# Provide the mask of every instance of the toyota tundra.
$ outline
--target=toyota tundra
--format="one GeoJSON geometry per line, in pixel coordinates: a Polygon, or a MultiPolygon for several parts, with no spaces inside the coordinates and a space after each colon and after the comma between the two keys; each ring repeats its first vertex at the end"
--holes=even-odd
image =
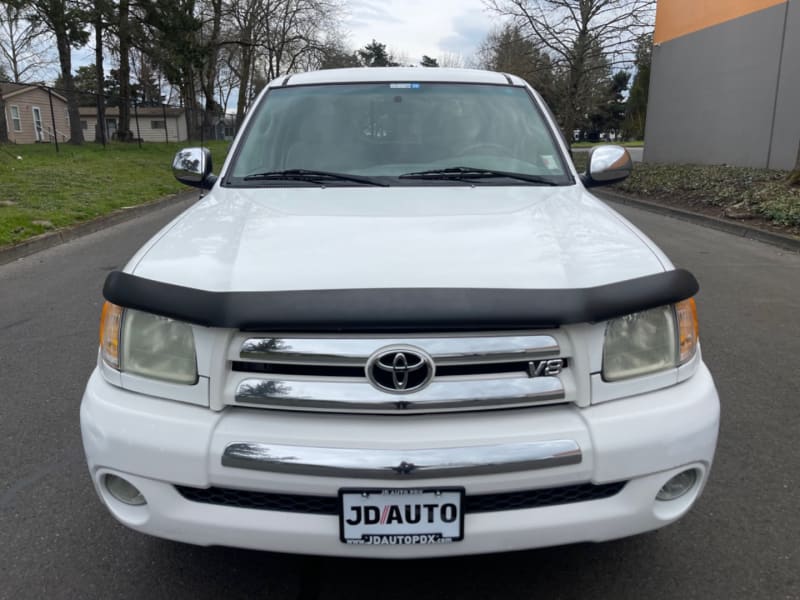
{"type": "Polygon", "coordinates": [[[410,558],[495,552],[625,537],[666,526],[689,512],[708,479],[717,440],[720,407],[713,380],[701,358],[693,274],[674,265],[644,234],[588,191],[628,176],[633,165],[625,148],[603,145],[590,152],[585,172],[578,173],[557,124],[539,94],[519,77],[493,72],[420,68],[372,68],[285,75],[270,83],[254,103],[217,175],[207,148],[187,148],[176,155],[173,167],[179,180],[207,191],[205,196],[161,230],[105,282],[97,365],[85,389],[80,412],[82,436],[91,479],[103,504],[119,522],[139,532],[183,542],[307,554],[387,558],[410,558]]]}

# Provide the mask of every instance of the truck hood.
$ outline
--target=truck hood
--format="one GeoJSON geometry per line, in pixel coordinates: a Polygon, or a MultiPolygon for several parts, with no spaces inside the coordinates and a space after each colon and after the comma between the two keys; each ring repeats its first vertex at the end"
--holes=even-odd
{"type": "Polygon", "coordinates": [[[147,279],[211,291],[260,291],[379,288],[481,288],[554,289],[591,287],[661,272],[670,265],[654,245],[624,219],[580,187],[476,187],[448,186],[373,188],[332,187],[236,189],[219,187],[157,234],[131,261],[125,271],[147,279]]]}

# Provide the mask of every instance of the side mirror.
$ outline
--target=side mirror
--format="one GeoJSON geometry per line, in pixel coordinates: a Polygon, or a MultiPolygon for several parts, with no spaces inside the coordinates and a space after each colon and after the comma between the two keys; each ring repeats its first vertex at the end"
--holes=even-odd
{"type": "Polygon", "coordinates": [[[212,169],[212,159],[210,150],[206,148],[195,148],[186,148],[177,152],[172,165],[173,173],[176,179],[183,184],[204,189],[211,189],[216,181],[216,176],[211,173],[212,169]]]}
{"type": "Polygon", "coordinates": [[[585,187],[596,187],[620,181],[628,177],[633,169],[633,163],[629,153],[624,147],[613,145],[601,145],[591,149],[589,153],[587,171],[581,177],[585,187]]]}

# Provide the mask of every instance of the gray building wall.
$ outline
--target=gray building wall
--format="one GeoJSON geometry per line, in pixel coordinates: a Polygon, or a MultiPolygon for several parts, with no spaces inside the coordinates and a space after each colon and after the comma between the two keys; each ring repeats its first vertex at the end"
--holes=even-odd
{"type": "Polygon", "coordinates": [[[800,120],[797,115],[800,104],[800,0],[792,0],[787,4],[779,5],[665,42],[654,48],[645,143],[644,161],[677,163],[718,164],[789,169],[794,165],[800,133],[800,120]]]}
{"type": "Polygon", "coordinates": [[[782,169],[792,169],[795,163],[800,142],[800,1],[792,0],[788,6],[782,64],[777,97],[775,116],[775,124],[769,159],[769,168],[782,169]]]}

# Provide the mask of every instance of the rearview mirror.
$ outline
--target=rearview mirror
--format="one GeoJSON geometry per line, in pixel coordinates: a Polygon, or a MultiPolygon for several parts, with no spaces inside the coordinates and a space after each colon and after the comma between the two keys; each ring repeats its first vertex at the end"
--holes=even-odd
{"type": "Polygon", "coordinates": [[[217,178],[211,173],[212,169],[212,159],[210,150],[206,148],[195,148],[185,148],[177,152],[174,158],[172,167],[175,178],[183,184],[204,189],[210,189],[214,184],[217,178]]]}
{"type": "Polygon", "coordinates": [[[633,169],[633,163],[630,154],[624,147],[613,145],[601,145],[591,149],[589,153],[587,171],[582,176],[582,181],[586,187],[595,187],[610,184],[623,180],[629,176],[633,169]]]}

